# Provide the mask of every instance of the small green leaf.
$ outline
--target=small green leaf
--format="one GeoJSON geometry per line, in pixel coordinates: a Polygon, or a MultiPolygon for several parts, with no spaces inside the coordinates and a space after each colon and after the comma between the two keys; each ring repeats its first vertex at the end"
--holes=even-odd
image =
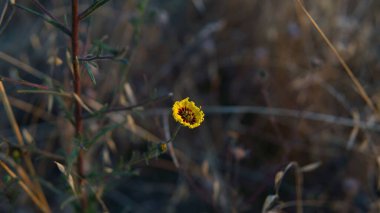
{"type": "Polygon", "coordinates": [[[88,8],[80,14],[79,15],[79,20],[83,20],[85,19],[92,14],[95,10],[99,8],[103,5],[109,1],[110,0],[98,0],[96,1],[88,8]]]}
{"type": "Polygon", "coordinates": [[[129,63],[128,60],[129,59],[119,59],[116,61],[118,61],[123,64],[126,65],[129,63]]]}
{"type": "Polygon", "coordinates": [[[143,1],[139,1],[137,5],[137,9],[141,15],[142,14],[145,12],[146,7],[148,3],[148,0],[141,0],[143,1]]]}
{"type": "Polygon", "coordinates": [[[87,72],[90,78],[94,85],[96,85],[96,80],[94,75],[92,71],[94,64],[86,62],[85,61],[84,65],[87,72]]]}

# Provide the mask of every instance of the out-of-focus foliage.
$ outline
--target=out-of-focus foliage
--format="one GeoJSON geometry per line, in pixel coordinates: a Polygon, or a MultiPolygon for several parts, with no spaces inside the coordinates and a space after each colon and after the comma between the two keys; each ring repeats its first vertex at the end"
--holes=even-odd
{"type": "MultiPolygon", "coordinates": [[[[273,212],[296,212],[301,188],[303,212],[379,212],[379,207],[378,112],[371,110],[359,94],[336,57],[295,1],[261,0],[176,0],[168,1],[112,0],[103,5],[82,21],[80,28],[83,103],[93,114],[86,110],[84,144],[75,140],[72,119],[73,100],[68,97],[72,90],[68,36],[39,17],[8,5],[0,25],[0,73],[19,126],[29,132],[31,141],[28,145],[42,187],[54,212],[71,212],[75,210],[75,197],[66,172],[71,170],[79,148],[87,148],[85,166],[90,198],[89,209],[96,211],[107,208],[112,212],[259,212],[264,208],[273,212]],[[174,101],[190,97],[205,111],[205,120],[199,128],[181,130],[165,152],[157,142],[169,140],[177,126],[171,115],[171,107],[174,101]],[[37,85],[33,90],[48,89],[56,93],[20,93],[19,90],[31,90],[30,84],[19,83],[23,80],[37,85]],[[60,171],[55,162],[66,167],[60,171]]],[[[380,78],[380,2],[371,0],[304,0],[306,8],[341,55],[377,107],[380,102],[379,82],[380,78]]],[[[35,207],[19,186],[6,172],[0,169],[0,209],[7,211],[13,209],[30,210],[35,207]]],[[[0,105],[0,137],[2,153],[18,163],[17,156],[12,156],[15,150],[20,151],[3,106],[0,105]]],[[[70,1],[40,1],[64,26],[70,29],[70,1]]],[[[18,0],[18,4],[39,11],[31,1],[18,0]]],[[[81,1],[80,10],[84,11],[94,1],[81,1]]]]}

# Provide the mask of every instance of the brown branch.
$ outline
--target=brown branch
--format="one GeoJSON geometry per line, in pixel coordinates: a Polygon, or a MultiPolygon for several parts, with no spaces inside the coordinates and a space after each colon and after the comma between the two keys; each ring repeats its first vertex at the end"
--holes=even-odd
{"type": "MultiPolygon", "coordinates": [[[[80,70],[78,58],[79,52],[79,28],[78,5],[78,0],[72,0],[72,33],[71,37],[72,49],[72,60],[74,79],[74,92],[79,98],[81,95],[81,91],[80,70]]],[[[83,165],[84,157],[84,151],[85,150],[81,149],[78,156],[77,161],[77,172],[79,176],[78,181],[81,198],[81,203],[82,211],[85,212],[87,208],[87,198],[85,190],[83,181],[84,177],[84,170],[83,165]]],[[[75,103],[75,125],[76,137],[80,139],[83,134],[83,125],[82,110],[82,106],[77,99],[75,103]]]]}

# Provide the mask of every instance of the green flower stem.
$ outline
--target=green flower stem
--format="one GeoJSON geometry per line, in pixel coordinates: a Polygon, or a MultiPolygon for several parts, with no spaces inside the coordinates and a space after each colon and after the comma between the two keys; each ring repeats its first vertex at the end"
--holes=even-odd
{"type": "Polygon", "coordinates": [[[160,144],[167,144],[174,141],[174,140],[178,134],[181,128],[181,125],[178,125],[174,133],[170,139],[160,144]]]}
{"type": "MultiPolygon", "coordinates": [[[[161,149],[161,151],[153,153],[148,154],[145,158],[133,160],[133,161],[128,162],[128,168],[138,163],[145,161],[146,163],[151,159],[155,158],[164,153],[165,151],[163,153],[161,149]]],[[[178,134],[181,128],[181,125],[178,125],[174,133],[170,139],[166,141],[162,142],[159,143],[159,145],[167,144],[174,141],[174,140],[178,134]]]]}

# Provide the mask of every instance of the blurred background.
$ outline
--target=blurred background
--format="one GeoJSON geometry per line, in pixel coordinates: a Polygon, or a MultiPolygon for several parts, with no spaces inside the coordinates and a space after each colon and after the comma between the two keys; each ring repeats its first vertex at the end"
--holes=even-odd
{"type": "MultiPolygon", "coordinates": [[[[114,0],[106,3],[80,24],[80,45],[83,58],[99,55],[110,56],[102,60],[82,61],[82,99],[91,111],[98,111],[105,107],[118,108],[144,103],[133,110],[121,110],[85,119],[85,134],[91,143],[86,152],[86,173],[93,195],[91,206],[94,212],[101,212],[105,205],[112,212],[262,212],[296,212],[297,193],[302,190],[303,212],[380,212],[379,191],[379,114],[380,88],[377,83],[380,78],[380,1],[370,0],[305,0],[304,5],[348,65],[374,104],[375,110],[367,104],[333,52],[296,1],[256,0],[138,0],[120,1],[114,0]],[[178,126],[170,115],[173,102],[187,97],[201,105],[206,114],[204,123],[196,129],[182,128],[167,152],[144,161],[158,142],[168,140],[178,126]]],[[[66,179],[54,162],[69,161],[74,139],[74,129],[68,118],[73,109],[73,101],[62,95],[31,93],[31,86],[18,82],[22,80],[58,91],[72,92],[72,77],[69,64],[70,40],[66,35],[37,16],[1,1],[3,18],[0,27],[0,74],[18,123],[32,151],[33,161],[53,212],[71,212],[75,210],[75,202],[66,179]]],[[[17,180],[11,180],[3,170],[0,185],[1,195],[0,208],[2,212],[39,212],[17,184],[17,180]]],[[[18,162],[17,143],[4,110],[0,105],[0,137],[2,151],[18,162]]],[[[42,5],[70,29],[71,1],[40,1],[42,5]]],[[[16,3],[40,12],[33,1],[21,0],[16,3]]],[[[80,11],[86,9],[93,1],[80,1],[80,11]]]]}

